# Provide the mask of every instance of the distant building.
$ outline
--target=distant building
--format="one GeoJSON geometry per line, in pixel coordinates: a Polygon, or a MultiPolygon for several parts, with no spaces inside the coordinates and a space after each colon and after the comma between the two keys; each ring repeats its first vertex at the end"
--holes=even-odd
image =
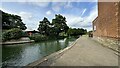
{"type": "Polygon", "coordinates": [[[34,30],[32,31],[24,31],[28,33],[27,34],[31,36],[33,34],[39,34],[39,32],[34,30]]]}
{"type": "Polygon", "coordinates": [[[98,16],[93,22],[93,38],[99,40],[106,42],[109,42],[111,44],[118,45],[120,40],[120,2],[98,2],[98,16]]]}

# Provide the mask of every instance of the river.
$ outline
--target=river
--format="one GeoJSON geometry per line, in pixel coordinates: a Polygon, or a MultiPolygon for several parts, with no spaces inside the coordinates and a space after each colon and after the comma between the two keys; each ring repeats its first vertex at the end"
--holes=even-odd
{"type": "Polygon", "coordinates": [[[2,62],[3,64],[1,65],[6,66],[24,66],[39,59],[43,59],[42,58],[51,54],[65,48],[70,45],[70,44],[76,40],[76,38],[64,38],[66,39],[57,40],[53,40],[47,41],[36,43],[30,43],[22,44],[8,45],[2,46],[2,62]]]}

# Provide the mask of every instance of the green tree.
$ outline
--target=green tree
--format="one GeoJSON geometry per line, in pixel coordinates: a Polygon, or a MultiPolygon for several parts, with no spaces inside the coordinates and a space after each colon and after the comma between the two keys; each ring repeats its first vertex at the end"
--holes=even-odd
{"type": "Polygon", "coordinates": [[[74,36],[83,35],[87,33],[87,30],[82,28],[77,28],[79,29],[75,28],[69,28],[68,32],[66,33],[70,36],[74,36]]]}
{"type": "Polygon", "coordinates": [[[64,32],[66,33],[69,28],[66,23],[67,22],[65,17],[61,16],[63,15],[57,14],[59,15],[55,15],[55,19],[52,19],[52,23],[54,27],[54,29],[56,33],[55,33],[58,37],[59,33],[64,32]]]}
{"type": "Polygon", "coordinates": [[[23,22],[22,21],[21,17],[17,15],[9,14],[2,11],[1,10],[2,14],[2,28],[5,29],[18,28],[22,29],[23,30],[27,29],[27,28],[23,22]]]}
{"type": "Polygon", "coordinates": [[[45,16],[43,20],[38,23],[40,23],[38,29],[39,30],[41,34],[48,35],[50,34],[49,30],[50,30],[51,25],[49,21],[45,16]]]}

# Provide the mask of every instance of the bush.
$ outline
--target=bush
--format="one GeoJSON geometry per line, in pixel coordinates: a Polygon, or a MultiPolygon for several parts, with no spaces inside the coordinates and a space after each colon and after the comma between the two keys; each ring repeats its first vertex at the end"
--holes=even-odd
{"type": "Polygon", "coordinates": [[[35,42],[38,42],[48,40],[48,37],[44,35],[39,34],[35,34],[29,37],[31,40],[35,40],[35,42]]]}
{"type": "Polygon", "coordinates": [[[29,34],[27,32],[23,32],[22,35],[22,37],[29,37],[29,34]]]}
{"type": "Polygon", "coordinates": [[[2,40],[5,41],[13,39],[17,39],[21,38],[23,33],[21,29],[17,28],[13,28],[13,29],[8,30],[4,32],[3,32],[2,36],[2,40]]]}

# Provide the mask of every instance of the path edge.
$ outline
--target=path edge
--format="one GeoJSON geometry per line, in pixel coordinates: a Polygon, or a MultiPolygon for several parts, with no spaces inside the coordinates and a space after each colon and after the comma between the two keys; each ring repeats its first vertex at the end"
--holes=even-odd
{"type": "Polygon", "coordinates": [[[37,66],[43,63],[43,62],[47,62],[48,61],[52,58],[56,59],[63,55],[66,51],[70,50],[77,42],[80,37],[77,39],[71,44],[67,47],[63,49],[53,53],[49,55],[44,57],[45,58],[39,59],[38,60],[28,64],[28,65],[25,66],[37,66]]]}

